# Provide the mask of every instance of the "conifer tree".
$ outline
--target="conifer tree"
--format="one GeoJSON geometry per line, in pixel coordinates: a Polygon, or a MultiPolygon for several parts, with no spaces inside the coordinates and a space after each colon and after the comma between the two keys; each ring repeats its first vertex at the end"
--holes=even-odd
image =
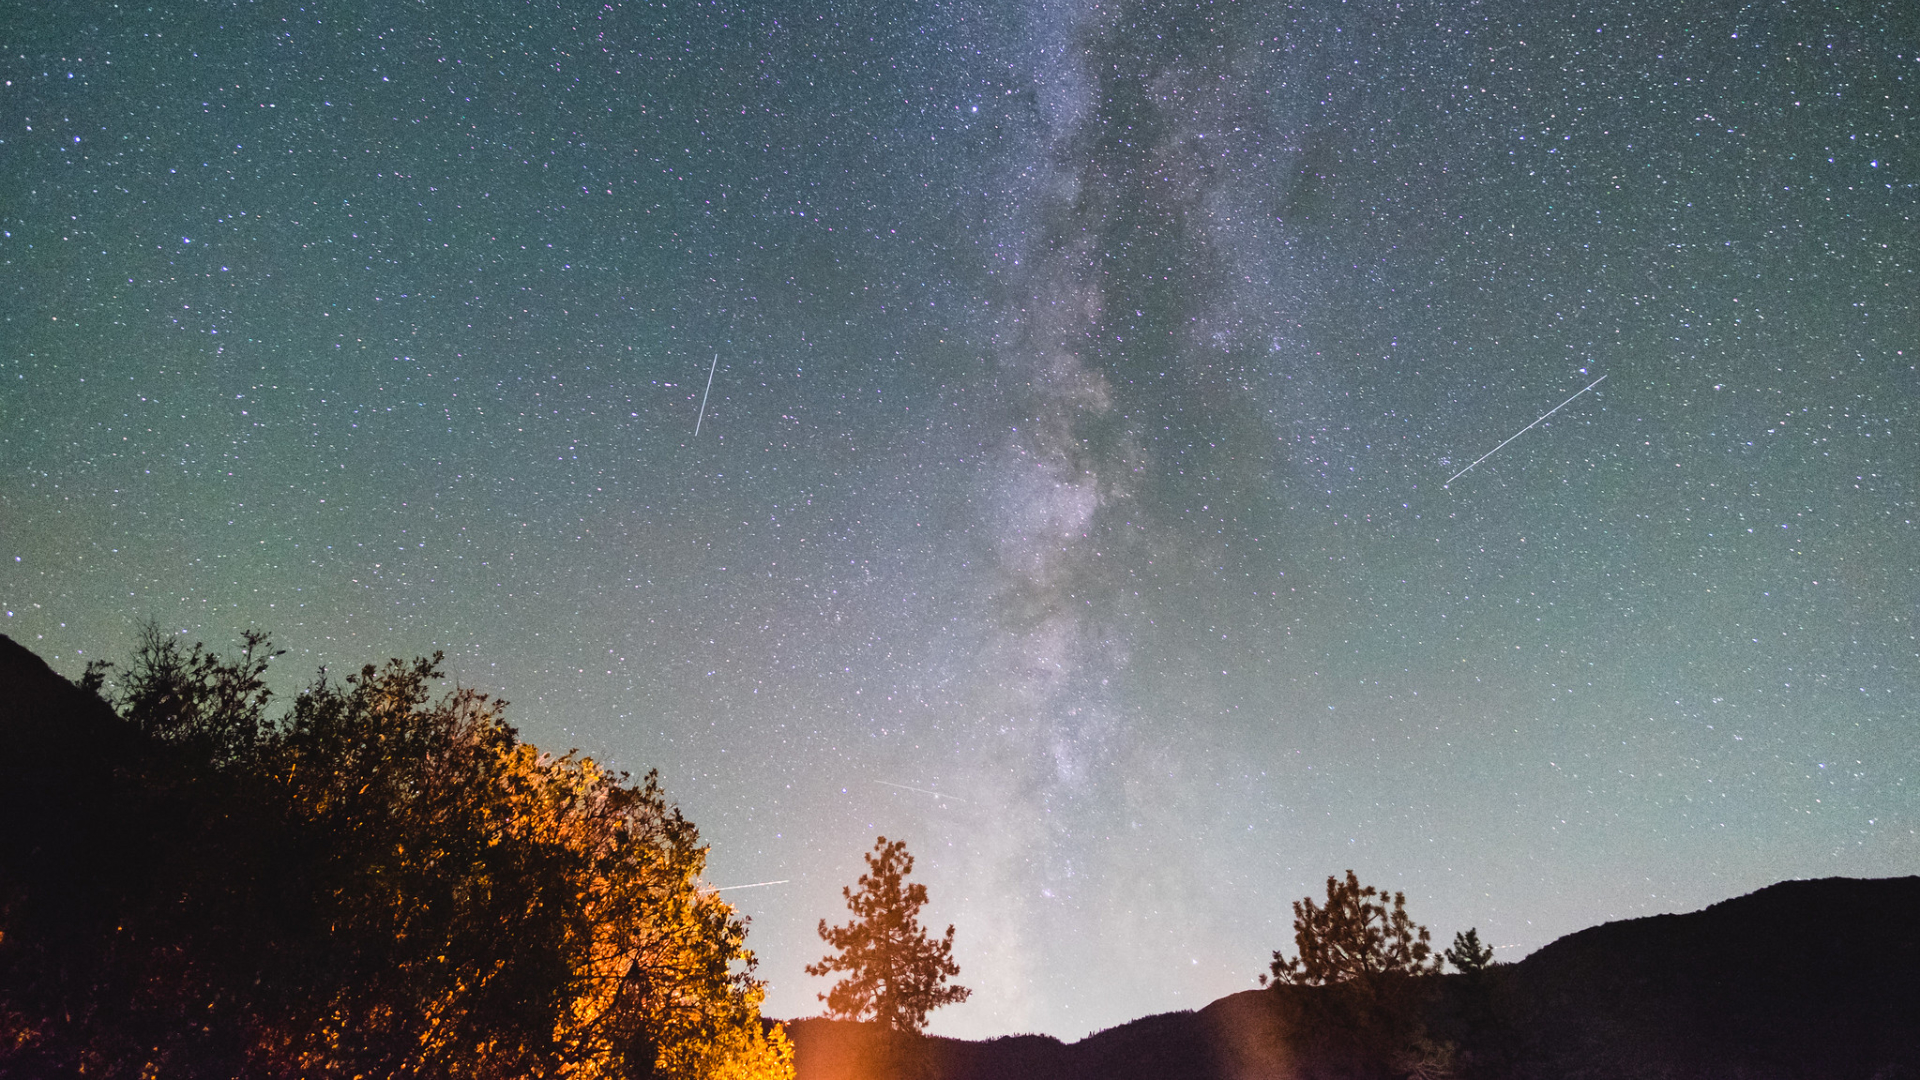
{"type": "Polygon", "coordinates": [[[844,926],[829,927],[823,918],[817,932],[837,953],[805,968],[810,975],[824,976],[834,972],[849,973],[829,993],[820,995],[832,1016],[845,1019],[874,1019],[892,1030],[917,1033],[924,1027],[927,1013],[938,1006],[966,1001],[972,990],[945,982],[960,971],[951,955],[955,929],[949,924],[942,939],[931,939],[918,922],[918,911],[929,899],[924,885],[904,882],[915,862],[903,843],[881,836],[865,858],[869,870],[858,879],[859,892],[843,887],[843,896],[854,919],[844,926]]]}
{"type": "Polygon", "coordinates": [[[1476,974],[1483,971],[1491,964],[1493,957],[1493,948],[1482,945],[1477,934],[1477,928],[1470,928],[1466,931],[1456,933],[1453,945],[1445,951],[1445,959],[1461,972],[1467,974],[1476,974]]]}
{"type": "MultiPolygon", "coordinates": [[[[1412,922],[1405,910],[1405,893],[1387,894],[1371,886],[1362,887],[1353,871],[1348,869],[1344,882],[1329,875],[1325,907],[1316,905],[1310,896],[1293,903],[1297,957],[1289,958],[1275,950],[1270,970],[1273,982],[1296,985],[1327,985],[1385,975],[1437,974],[1442,964],[1431,948],[1429,929],[1412,922]]],[[[1263,986],[1269,976],[1261,976],[1263,986]]]]}
{"type": "Polygon", "coordinates": [[[1389,893],[1361,884],[1350,869],[1343,880],[1329,876],[1324,906],[1307,897],[1293,903],[1297,957],[1274,951],[1269,975],[1260,976],[1262,985],[1319,988],[1296,998],[1307,1020],[1308,1040],[1350,1075],[1366,1077],[1444,1077],[1451,1073],[1457,1047],[1427,1035],[1413,976],[1439,974],[1443,962],[1432,950],[1429,930],[1413,922],[1405,911],[1405,893],[1389,893]]]}

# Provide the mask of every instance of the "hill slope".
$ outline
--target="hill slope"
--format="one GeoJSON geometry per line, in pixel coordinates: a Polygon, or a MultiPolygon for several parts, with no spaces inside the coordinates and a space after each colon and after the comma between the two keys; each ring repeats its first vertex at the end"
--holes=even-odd
{"type": "MultiPolygon", "coordinates": [[[[1453,975],[1423,981],[1423,1011],[1430,1038],[1455,1046],[1454,1073],[1462,1077],[1567,1078],[1782,1077],[1882,1080],[1920,1076],[1920,877],[1873,880],[1788,881],[1696,912],[1605,924],[1564,937],[1514,965],[1494,969],[1479,981],[1453,975]]],[[[1298,1037],[1313,990],[1235,993],[1200,1010],[1144,1018],[1069,1044],[1037,1035],[977,1042],[887,1035],[867,1025],[810,1018],[789,1023],[800,1080],[839,1080],[891,1076],[928,1080],[1233,1080],[1350,1075],[1335,1063],[1317,1059],[1298,1037]]]]}

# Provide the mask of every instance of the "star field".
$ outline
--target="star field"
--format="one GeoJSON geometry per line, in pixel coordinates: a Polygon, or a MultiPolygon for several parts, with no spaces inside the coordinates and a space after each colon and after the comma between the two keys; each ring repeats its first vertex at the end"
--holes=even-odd
{"type": "Polygon", "coordinates": [[[143,618],[222,647],[257,625],[287,647],[275,683],[441,649],[459,682],[503,695],[526,738],[661,778],[713,847],[712,878],[750,916],[772,1016],[810,1015],[826,982],[803,975],[876,833],[907,840],[974,998],[932,1017],[937,1034],[1082,1033],[1244,989],[1292,934],[1289,903],[1343,870],[1396,890],[1442,941],[1472,925],[1508,959],[1597,921],[1696,908],[1789,877],[1920,873],[1920,645],[1915,626],[1920,397],[1916,159],[1920,26],[1902,4],[1215,3],[306,5],[269,2],[42,10],[9,19],[0,99],[0,624],[67,674],[126,653],[143,618]],[[1450,483],[1448,478],[1600,376],[1606,380],[1450,483]]]}

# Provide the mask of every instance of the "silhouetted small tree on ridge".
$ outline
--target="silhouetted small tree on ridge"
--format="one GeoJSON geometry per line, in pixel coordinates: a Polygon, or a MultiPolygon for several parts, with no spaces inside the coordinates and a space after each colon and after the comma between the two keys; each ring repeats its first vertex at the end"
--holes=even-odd
{"type": "MultiPolygon", "coordinates": [[[[1433,955],[1428,929],[1412,922],[1405,912],[1405,893],[1387,894],[1371,886],[1362,887],[1353,871],[1348,869],[1344,882],[1329,875],[1325,906],[1316,905],[1310,896],[1294,902],[1296,958],[1288,958],[1276,949],[1270,968],[1272,981],[1282,984],[1320,986],[1386,975],[1436,974],[1441,970],[1441,960],[1433,955]]],[[[1270,976],[1261,976],[1263,986],[1270,976]]]]}
{"type": "Polygon", "coordinates": [[[1352,869],[1343,879],[1328,877],[1324,906],[1309,897],[1293,902],[1296,957],[1275,950],[1268,974],[1259,977],[1262,985],[1318,988],[1299,999],[1307,1017],[1306,1036],[1319,1050],[1360,1076],[1436,1078],[1451,1074],[1454,1046],[1428,1038],[1413,983],[1414,976],[1439,974],[1444,961],[1432,951],[1429,929],[1414,923],[1405,911],[1405,893],[1388,893],[1359,883],[1352,869]]]}
{"type": "Polygon", "coordinates": [[[1477,928],[1471,928],[1463,932],[1457,932],[1453,944],[1445,951],[1444,958],[1462,973],[1471,975],[1480,973],[1492,964],[1493,948],[1482,945],[1477,934],[1477,928]]]}

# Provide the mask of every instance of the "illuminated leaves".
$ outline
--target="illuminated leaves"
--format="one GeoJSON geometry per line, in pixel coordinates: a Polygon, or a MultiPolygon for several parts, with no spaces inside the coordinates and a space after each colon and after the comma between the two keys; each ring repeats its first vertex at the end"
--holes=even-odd
{"type": "MultiPolygon", "coordinates": [[[[90,872],[18,879],[0,902],[0,1074],[170,1075],[187,1062],[208,1075],[286,1076],[775,1078],[792,1076],[791,1049],[779,1027],[763,1027],[745,923],[702,879],[707,849],[650,773],[639,785],[575,754],[555,758],[519,741],[496,701],[466,688],[441,693],[440,657],[365,667],[342,682],[318,677],[276,722],[264,718],[266,637],[251,633],[239,658],[230,661],[149,630],[116,694],[130,748],[104,771],[117,787],[96,793],[58,788],[78,806],[91,797],[128,832],[62,855],[90,872]]],[[[96,709],[105,669],[92,669],[78,692],[96,709]]]]}
{"type": "Polygon", "coordinates": [[[375,1067],[420,1075],[455,1072],[505,1077],[559,1071],[582,1077],[706,1076],[739,1057],[782,1075],[784,1037],[762,1035],[744,922],[701,881],[706,854],[695,827],[666,801],[655,774],[638,786],[579,756],[552,757],[518,741],[492,701],[468,689],[429,701],[437,657],[361,670],[343,686],[316,683],[296,704],[269,770],[317,835],[337,838],[322,888],[334,970],[352,973],[329,1000],[293,1025],[310,1049],[298,1051],[297,1068],[375,1067]]]}

